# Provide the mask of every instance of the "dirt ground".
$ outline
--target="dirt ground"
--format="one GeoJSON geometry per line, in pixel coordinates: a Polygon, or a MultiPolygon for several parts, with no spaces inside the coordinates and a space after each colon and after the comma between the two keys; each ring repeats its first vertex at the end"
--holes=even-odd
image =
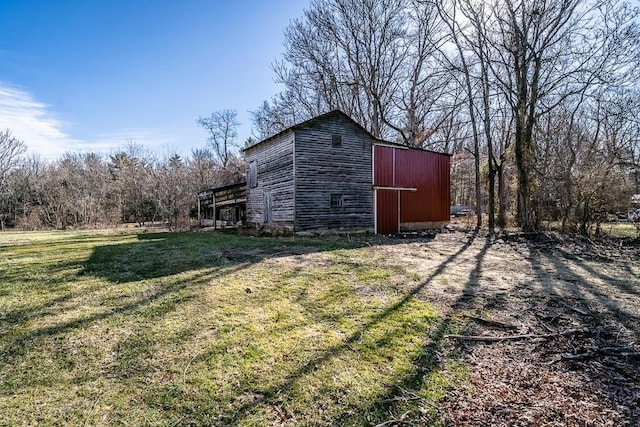
{"type": "Polygon", "coordinates": [[[489,237],[468,230],[437,234],[432,238],[410,238],[398,244],[376,245],[375,250],[390,260],[426,278],[416,293],[417,297],[430,301],[445,315],[446,323],[460,328],[465,336],[441,336],[443,357],[460,358],[468,367],[470,380],[451,391],[445,399],[444,423],[457,425],[526,426],[605,426],[640,425],[640,246],[638,241],[596,241],[550,234],[525,235],[513,233],[489,237]]]}

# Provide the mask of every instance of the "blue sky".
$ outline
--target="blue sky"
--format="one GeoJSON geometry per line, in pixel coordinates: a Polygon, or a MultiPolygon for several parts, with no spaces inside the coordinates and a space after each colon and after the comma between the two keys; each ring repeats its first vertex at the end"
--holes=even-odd
{"type": "Polygon", "coordinates": [[[183,155],[206,144],[206,133],[195,125],[196,117],[227,108],[237,110],[241,125],[239,138],[241,142],[250,136],[250,117],[248,113],[281,89],[274,82],[270,66],[282,52],[283,32],[290,21],[301,16],[309,0],[207,0],[102,0],[60,1],[0,0],[0,129],[8,128],[27,144],[31,152],[52,160],[66,151],[96,152],[107,154],[123,147],[128,139],[134,139],[160,155],[175,151],[183,155]]]}

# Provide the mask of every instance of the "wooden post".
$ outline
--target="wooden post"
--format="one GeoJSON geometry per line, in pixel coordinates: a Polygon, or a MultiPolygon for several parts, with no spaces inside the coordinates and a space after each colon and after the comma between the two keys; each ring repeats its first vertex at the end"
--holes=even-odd
{"type": "Polygon", "coordinates": [[[202,227],[201,216],[201,199],[199,193],[197,196],[197,200],[198,218],[198,223],[199,227],[202,227]]]}
{"type": "Polygon", "coordinates": [[[213,192],[212,191],[213,208],[214,212],[213,213],[213,222],[214,230],[218,229],[217,228],[217,209],[216,204],[215,193],[213,192]]]}

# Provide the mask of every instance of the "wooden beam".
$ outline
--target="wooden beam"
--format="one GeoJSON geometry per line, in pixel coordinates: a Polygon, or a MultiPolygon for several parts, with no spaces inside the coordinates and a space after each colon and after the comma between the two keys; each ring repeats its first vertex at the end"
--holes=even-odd
{"type": "Polygon", "coordinates": [[[201,217],[201,200],[199,196],[197,199],[198,217],[198,226],[200,227],[202,226],[201,217]]]}
{"type": "Polygon", "coordinates": [[[396,149],[409,150],[411,147],[406,146],[402,145],[398,145],[389,143],[374,141],[373,141],[372,145],[384,147],[394,148],[396,149]]]}
{"type": "Polygon", "coordinates": [[[373,186],[374,191],[375,190],[384,190],[401,191],[405,191],[416,192],[418,188],[406,187],[397,187],[377,186],[373,186]]]}

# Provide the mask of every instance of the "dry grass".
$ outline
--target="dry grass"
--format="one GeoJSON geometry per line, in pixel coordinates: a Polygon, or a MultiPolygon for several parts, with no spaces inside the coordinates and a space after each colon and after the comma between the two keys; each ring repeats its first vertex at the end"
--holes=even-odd
{"type": "Polygon", "coordinates": [[[455,425],[482,425],[509,426],[514,425],[569,426],[634,425],[640,417],[640,377],[638,373],[640,326],[640,247],[624,246],[624,242],[590,240],[554,235],[522,236],[511,234],[490,238],[467,233],[465,246],[459,234],[441,235],[433,242],[407,244],[414,249],[385,245],[381,250],[403,258],[417,272],[422,265],[423,274],[440,269],[429,291],[417,296],[435,304],[445,321],[457,321],[467,335],[496,337],[527,334],[546,335],[574,329],[584,329],[584,333],[563,337],[487,343],[450,339],[445,356],[460,355],[469,374],[468,381],[454,388],[446,395],[447,420],[455,425]],[[514,326],[515,330],[493,326],[478,320],[487,319],[514,326]],[[447,254],[448,266],[442,270],[442,257],[447,254]]]}

